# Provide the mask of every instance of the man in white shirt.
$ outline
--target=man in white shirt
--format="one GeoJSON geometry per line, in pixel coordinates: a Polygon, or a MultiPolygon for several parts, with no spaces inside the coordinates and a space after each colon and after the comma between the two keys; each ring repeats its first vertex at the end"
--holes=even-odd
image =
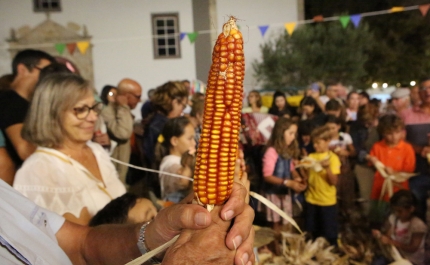
{"type": "Polygon", "coordinates": [[[201,206],[184,203],[171,206],[160,212],[152,222],[144,225],[147,229],[142,231],[142,224],[122,225],[106,225],[92,228],[71,223],[67,221],[62,217],[38,206],[21,195],[0,179],[0,264],[124,264],[140,256],[141,252],[138,247],[138,239],[148,249],[154,249],[179,234],[181,235],[174,245],[164,254],[163,264],[207,264],[212,260],[219,264],[250,264],[254,257],[252,249],[254,237],[252,226],[253,210],[244,202],[247,191],[242,184],[235,184],[231,198],[225,205],[210,213],[201,206]],[[235,218],[233,227],[229,230],[230,221],[235,218]],[[199,238],[207,238],[207,240],[199,240],[199,238]],[[211,253],[206,252],[210,247],[211,253]]]}

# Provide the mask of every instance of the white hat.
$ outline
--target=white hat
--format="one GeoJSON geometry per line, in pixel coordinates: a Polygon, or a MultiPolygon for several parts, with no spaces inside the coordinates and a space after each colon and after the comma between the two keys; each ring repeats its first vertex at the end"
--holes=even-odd
{"type": "Polygon", "coordinates": [[[410,90],[407,88],[398,88],[390,94],[391,98],[396,99],[400,98],[407,97],[410,95],[410,90]]]}

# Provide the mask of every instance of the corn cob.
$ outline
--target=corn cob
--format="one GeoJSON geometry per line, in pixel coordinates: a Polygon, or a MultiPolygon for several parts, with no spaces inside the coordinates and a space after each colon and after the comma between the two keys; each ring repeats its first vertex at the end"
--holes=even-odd
{"type": "Polygon", "coordinates": [[[223,25],[223,32],[219,35],[213,50],[212,61],[207,84],[202,128],[197,155],[193,188],[197,201],[204,205],[221,205],[229,198],[233,186],[235,165],[237,156],[243,93],[244,67],[243,39],[241,33],[236,25],[236,19],[232,17],[223,25]]]}

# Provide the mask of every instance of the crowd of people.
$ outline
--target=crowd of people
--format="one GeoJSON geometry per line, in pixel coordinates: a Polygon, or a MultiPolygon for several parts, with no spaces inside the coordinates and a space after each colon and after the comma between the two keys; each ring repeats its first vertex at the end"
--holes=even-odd
{"type": "Polygon", "coordinates": [[[166,242],[178,234],[185,235],[175,246],[190,246],[190,248],[175,248],[155,257],[167,264],[180,257],[187,264],[203,264],[207,260],[217,260],[219,264],[251,264],[254,259],[252,224],[271,226],[276,233],[292,230],[290,226],[274,211],[252,201],[250,206],[246,204],[248,174],[252,190],[263,195],[285,212],[296,219],[311,238],[325,237],[332,246],[342,242],[342,217],[356,211],[369,220],[369,232],[382,243],[395,245],[405,257],[415,264],[424,264],[425,252],[427,201],[430,189],[430,79],[423,79],[416,88],[396,88],[387,104],[371,98],[366,92],[346,91],[339,81],[317,82],[308,87],[298,107],[289,106],[285,92],[277,91],[272,95],[272,106],[264,106],[258,89],[247,93],[242,114],[243,125],[239,143],[245,155],[237,161],[236,172],[246,163],[246,170],[241,182],[235,184],[232,197],[227,203],[210,214],[191,204],[193,170],[203,121],[204,93],[190,94],[189,80],[169,81],[147,92],[147,100],[141,107],[141,120],[136,121],[131,111],[137,107],[144,91],[138,82],[129,78],[121,79],[117,85],[105,85],[99,95],[91,84],[42,51],[25,50],[18,53],[13,60],[11,75],[2,76],[0,84],[0,165],[1,211],[10,215],[0,221],[0,257],[9,260],[18,260],[32,264],[38,257],[29,245],[22,242],[28,236],[31,243],[41,241],[42,259],[79,263],[84,260],[116,264],[130,260],[166,242]],[[213,254],[203,257],[187,250],[195,247],[206,253],[204,248],[214,249],[213,254]],[[216,235],[207,242],[198,242],[202,234],[216,235]],[[113,252],[106,248],[107,241],[116,241],[113,252]],[[16,237],[8,232],[20,230],[20,236],[16,237]],[[55,244],[55,251],[46,251],[55,244]]]}
{"type": "MultiPolygon", "coordinates": [[[[324,237],[330,244],[335,245],[342,241],[342,227],[349,225],[339,221],[344,216],[359,214],[369,222],[368,231],[370,237],[372,229],[376,239],[385,244],[391,244],[398,248],[403,256],[414,264],[425,264],[425,242],[427,234],[428,210],[426,206],[430,188],[429,153],[430,113],[430,79],[423,79],[417,88],[398,88],[391,94],[391,98],[385,105],[379,99],[371,99],[367,93],[351,91],[343,98],[338,91],[344,88],[337,82],[330,82],[326,88],[322,82],[313,83],[305,92],[299,106],[294,108],[285,101],[285,94],[280,91],[274,92],[272,106],[269,111],[274,121],[274,127],[267,141],[263,141],[258,129],[267,126],[266,120],[260,117],[265,110],[256,108],[261,104],[261,97],[255,90],[247,96],[249,107],[245,108],[246,114],[244,145],[247,162],[252,166],[250,170],[251,189],[262,194],[284,211],[302,221],[302,226],[311,238],[324,237]],[[251,121],[258,122],[260,119],[265,126],[254,126],[251,121]],[[249,118],[250,113],[254,113],[254,119],[249,118]],[[411,95],[418,92],[419,98],[411,95]]],[[[270,226],[276,231],[288,230],[278,214],[270,209],[258,206],[254,207],[257,213],[256,221],[260,224],[270,226]]],[[[389,264],[383,263],[375,257],[375,264],[389,264]]]]}
{"type": "Polygon", "coordinates": [[[0,106],[0,216],[0,260],[9,264],[124,264],[160,246],[179,235],[178,239],[169,250],[160,253],[145,264],[205,264],[212,262],[223,264],[252,264],[255,256],[253,250],[254,231],[252,225],[254,213],[247,200],[249,182],[246,173],[239,179],[244,157],[238,159],[235,174],[239,181],[235,184],[229,201],[210,212],[198,205],[192,203],[193,195],[189,189],[193,172],[196,143],[195,125],[200,124],[203,110],[199,97],[194,98],[198,109],[192,110],[194,118],[181,117],[188,104],[188,90],[184,82],[169,82],[152,91],[151,101],[142,108],[145,125],[136,126],[131,110],[141,101],[142,87],[134,80],[125,77],[115,86],[105,86],[100,96],[91,84],[46,53],[38,50],[23,50],[14,57],[12,64],[12,74],[1,77],[0,106]],[[163,172],[187,176],[182,178],[156,177],[158,185],[150,186],[156,182],[154,176],[131,171],[125,163],[131,162],[150,167],[162,167],[163,172]],[[210,247],[213,251],[207,255],[199,255],[210,247]]]}

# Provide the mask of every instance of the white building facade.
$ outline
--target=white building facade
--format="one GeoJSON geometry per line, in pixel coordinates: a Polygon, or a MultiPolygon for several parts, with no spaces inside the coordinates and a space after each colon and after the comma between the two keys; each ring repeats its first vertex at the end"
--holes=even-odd
{"type": "MultiPolygon", "coordinates": [[[[259,45],[285,30],[284,23],[297,21],[303,19],[303,0],[147,0],[61,0],[61,11],[48,14],[51,20],[65,26],[70,22],[86,26],[88,33],[91,37],[93,65],[94,86],[99,90],[106,84],[116,85],[121,79],[127,77],[137,80],[144,89],[143,98],[146,98],[146,91],[169,80],[200,79],[205,83],[210,64],[211,52],[216,36],[221,32],[222,24],[232,15],[236,17],[244,37],[245,61],[246,59],[245,88],[249,90],[259,87],[253,76],[251,63],[261,57],[259,45]],[[198,32],[196,43],[190,43],[186,35],[179,43],[180,57],[155,59],[154,50],[152,14],[177,14],[179,32],[184,33],[198,32]],[[258,26],[270,26],[263,37],[258,26]]],[[[0,0],[0,76],[11,72],[11,58],[7,40],[11,35],[11,29],[18,29],[27,25],[32,29],[47,19],[46,13],[33,11],[33,0],[0,0]]],[[[137,107],[135,111],[136,117],[141,117],[137,107]]]]}

